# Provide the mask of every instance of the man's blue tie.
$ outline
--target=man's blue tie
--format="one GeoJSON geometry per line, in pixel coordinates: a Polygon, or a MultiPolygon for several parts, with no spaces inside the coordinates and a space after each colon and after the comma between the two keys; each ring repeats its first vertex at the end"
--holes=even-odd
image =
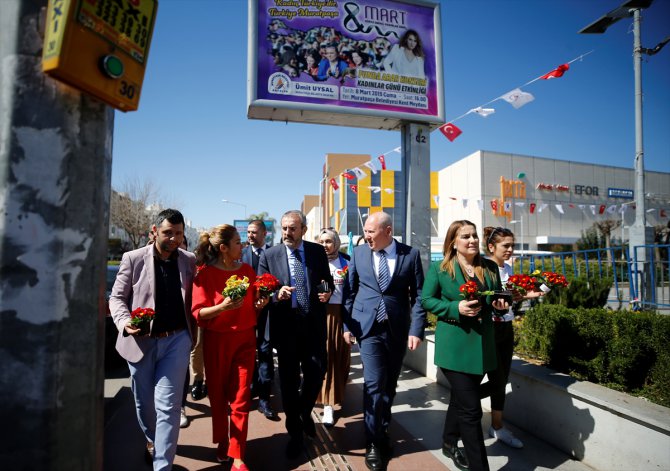
{"type": "Polygon", "coordinates": [[[303,313],[307,313],[309,310],[309,305],[307,292],[305,275],[301,256],[299,251],[296,249],[293,253],[294,258],[293,261],[293,270],[296,284],[295,288],[296,298],[299,310],[303,313]]]}
{"type": "MultiPolygon", "coordinates": [[[[385,250],[381,250],[378,252],[379,256],[378,277],[378,281],[382,294],[388,286],[390,281],[390,277],[387,259],[385,250]]],[[[386,308],[384,300],[382,296],[376,317],[376,322],[382,322],[387,319],[387,315],[386,308]]]]}

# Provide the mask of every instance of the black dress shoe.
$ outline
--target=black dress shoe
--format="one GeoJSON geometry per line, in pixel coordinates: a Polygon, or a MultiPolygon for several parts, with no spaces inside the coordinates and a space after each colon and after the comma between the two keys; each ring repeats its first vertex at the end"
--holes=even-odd
{"type": "Polygon", "coordinates": [[[315,438],[316,436],[316,431],[315,424],[310,414],[309,416],[303,417],[302,418],[303,426],[303,430],[305,434],[306,435],[310,438],[315,438]]]}
{"type": "Polygon", "coordinates": [[[194,400],[200,400],[207,396],[207,388],[203,380],[198,380],[200,381],[195,381],[191,389],[191,395],[194,400]]]}
{"type": "Polygon", "coordinates": [[[457,468],[465,471],[469,470],[469,463],[466,457],[456,445],[450,445],[443,443],[442,449],[442,453],[446,456],[452,459],[457,468]]]}
{"type": "Polygon", "coordinates": [[[366,448],[365,459],[365,464],[367,468],[373,471],[384,471],[386,468],[386,464],[384,459],[383,459],[381,450],[375,445],[373,444],[366,448]]]}
{"type": "Polygon", "coordinates": [[[303,443],[302,438],[291,437],[286,448],[286,455],[288,459],[294,459],[298,457],[303,451],[303,443]]]}
{"type": "Polygon", "coordinates": [[[258,411],[264,415],[267,419],[271,420],[275,420],[277,417],[269,402],[265,400],[260,400],[258,406],[258,411]]]}

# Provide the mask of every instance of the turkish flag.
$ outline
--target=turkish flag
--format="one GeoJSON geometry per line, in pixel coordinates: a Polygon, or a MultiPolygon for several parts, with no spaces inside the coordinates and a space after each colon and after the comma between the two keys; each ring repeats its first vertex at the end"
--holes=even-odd
{"type": "Polygon", "coordinates": [[[498,203],[497,200],[491,200],[490,204],[493,211],[495,213],[498,207],[498,203]]]}
{"type": "Polygon", "coordinates": [[[569,70],[569,64],[564,64],[560,65],[555,69],[542,76],[541,79],[545,79],[546,80],[555,78],[562,77],[567,70],[569,70]]]}
{"type": "Polygon", "coordinates": [[[386,170],[386,166],[385,159],[384,155],[380,155],[378,158],[379,161],[381,165],[382,170],[386,170]]]}
{"type": "Polygon", "coordinates": [[[344,177],[349,180],[353,180],[355,178],[354,175],[351,174],[347,172],[343,172],[345,173],[340,174],[344,177]]]}
{"type": "Polygon", "coordinates": [[[358,185],[350,185],[350,188],[353,193],[357,194],[358,189],[357,186],[358,185]]]}
{"type": "Polygon", "coordinates": [[[529,204],[530,214],[534,214],[536,207],[536,203],[531,203],[529,204]]]}
{"type": "Polygon", "coordinates": [[[462,132],[457,126],[451,123],[447,123],[439,127],[439,129],[448,140],[452,142],[459,136],[462,132]]]}
{"type": "Polygon", "coordinates": [[[606,205],[602,204],[604,205],[600,205],[599,210],[600,211],[598,211],[600,215],[604,214],[606,207],[606,205]]]}
{"type": "Polygon", "coordinates": [[[335,178],[331,178],[329,181],[335,191],[337,191],[339,188],[339,186],[336,181],[335,178]]]}

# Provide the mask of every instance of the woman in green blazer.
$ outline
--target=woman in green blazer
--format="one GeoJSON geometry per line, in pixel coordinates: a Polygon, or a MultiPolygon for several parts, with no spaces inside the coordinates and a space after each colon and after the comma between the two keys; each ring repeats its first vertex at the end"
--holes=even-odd
{"type": "Polygon", "coordinates": [[[509,304],[501,299],[494,301],[490,295],[479,300],[468,301],[461,295],[460,288],[466,281],[473,281],[479,285],[479,291],[501,290],[501,283],[497,267],[494,263],[480,256],[478,238],[475,225],[466,220],[452,222],[447,232],[443,248],[444,260],[432,264],[426,276],[422,293],[422,306],[437,316],[435,351],[435,364],[440,367],[451,385],[450,401],[445,420],[442,453],[451,458],[459,469],[473,471],[488,471],[489,469],[481,424],[482,413],[479,390],[481,381],[485,373],[495,369],[497,364],[491,314],[507,311],[509,304]],[[459,437],[463,441],[465,456],[457,446],[459,437]]]}

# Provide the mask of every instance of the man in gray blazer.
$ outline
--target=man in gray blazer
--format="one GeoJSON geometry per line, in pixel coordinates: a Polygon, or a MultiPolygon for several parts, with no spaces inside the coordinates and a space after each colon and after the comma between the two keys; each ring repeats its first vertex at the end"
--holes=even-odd
{"type": "Polygon", "coordinates": [[[289,458],[297,458],[303,449],[303,432],[309,437],[315,437],[316,431],[311,413],[322,385],[326,367],[326,317],[325,306],[334,287],[326,254],[322,246],[302,239],[306,231],[305,216],[299,211],[288,211],[281,217],[282,244],[271,247],[263,252],[260,259],[258,274],[270,273],[280,280],[281,289],[273,296],[270,306],[270,336],[278,354],[278,367],[283,409],[286,415],[286,427],[290,437],[286,452],[289,458]],[[318,288],[324,283],[328,286],[328,291],[318,288]]]}
{"type": "Polygon", "coordinates": [[[420,298],[424,277],[419,250],[393,240],[392,218],[386,213],[379,212],[369,216],[364,226],[364,234],[367,244],[356,247],[349,263],[349,283],[345,287],[344,297],[345,301],[345,340],[351,344],[354,338],[358,339],[364,377],[364,422],[366,438],[365,465],[372,470],[385,470],[393,450],[388,435],[388,429],[391,419],[391,409],[396,392],[397,383],[406,349],[415,350],[423,339],[426,315],[421,305],[420,298]]]}
{"type": "Polygon", "coordinates": [[[192,282],[195,272],[195,255],[179,248],[184,236],[184,218],[180,212],[172,209],[166,209],[159,214],[152,228],[156,238],[155,243],[124,254],[111,294],[109,303],[112,317],[119,331],[116,347],[121,356],[128,362],[139,424],[147,440],[146,456],[153,461],[154,470],[170,470],[176,453],[179,428],[181,401],[193,338],[191,307],[192,282]],[[153,308],[156,316],[151,324],[149,333],[145,334],[130,324],[131,312],[138,308],[153,308]]]}

